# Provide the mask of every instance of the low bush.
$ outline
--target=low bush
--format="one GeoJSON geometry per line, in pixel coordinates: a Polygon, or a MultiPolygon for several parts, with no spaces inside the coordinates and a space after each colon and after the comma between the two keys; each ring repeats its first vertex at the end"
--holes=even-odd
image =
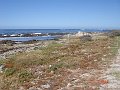
{"type": "Polygon", "coordinates": [[[108,36],[111,37],[120,36],[120,30],[113,30],[109,32],[108,31],[108,36]]]}
{"type": "Polygon", "coordinates": [[[16,70],[15,68],[6,68],[4,74],[5,72],[5,76],[9,76],[14,74],[16,70]]]}
{"type": "Polygon", "coordinates": [[[28,81],[33,77],[32,73],[25,71],[21,71],[19,74],[19,81],[21,82],[28,81]]]}
{"type": "Polygon", "coordinates": [[[59,63],[52,65],[49,69],[50,71],[54,71],[58,70],[58,69],[63,67],[64,65],[64,63],[59,63]]]}
{"type": "Polygon", "coordinates": [[[24,41],[23,44],[33,44],[39,42],[36,40],[31,40],[27,41],[24,41]]]}
{"type": "Polygon", "coordinates": [[[16,43],[14,42],[16,41],[8,40],[2,40],[1,42],[0,40],[0,44],[6,44],[11,46],[16,43]]]}

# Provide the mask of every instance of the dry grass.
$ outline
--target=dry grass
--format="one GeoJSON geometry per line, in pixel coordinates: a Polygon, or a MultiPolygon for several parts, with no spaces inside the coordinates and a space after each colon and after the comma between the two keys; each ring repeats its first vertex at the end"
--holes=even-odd
{"type": "Polygon", "coordinates": [[[0,53],[13,49],[15,47],[8,45],[4,44],[0,44],[0,53]]]}
{"type": "Polygon", "coordinates": [[[109,62],[107,58],[111,56],[112,55],[111,48],[111,47],[115,41],[115,39],[111,38],[104,38],[91,41],[83,42],[78,39],[79,38],[75,38],[70,40],[69,44],[60,44],[55,42],[43,48],[39,48],[34,51],[30,52],[17,53],[16,55],[10,57],[2,62],[1,63],[5,65],[5,69],[4,73],[0,75],[2,81],[8,80],[7,83],[0,83],[2,90],[10,90],[5,88],[16,88],[20,86],[21,85],[25,86],[27,88],[32,86],[29,82],[36,78],[38,78],[39,75],[40,77],[40,79],[38,83],[40,85],[46,82],[45,80],[51,80],[51,77],[59,74],[64,76],[60,77],[56,77],[56,79],[52,81],[58,85],[53,87],[56,89],[55,87],[60,88],[58,87],[63,86],[65,85],[61,85],[66,77],[66,76],[63,75],[69,74],[69,71],[65,71],[68,69],[75,69],[79,68],[83,70],[90,70],[92,69],[99,70],[103,69],[108,62],[109,62]],[[39,73],[37,72],[41,72],[42,74],[42,75],[39,73]],[[11,81],[12,79],[13,81],[13,82],[11,81]],[[21,80],[22,82],[22,83],[20,82],[21,80]]]}

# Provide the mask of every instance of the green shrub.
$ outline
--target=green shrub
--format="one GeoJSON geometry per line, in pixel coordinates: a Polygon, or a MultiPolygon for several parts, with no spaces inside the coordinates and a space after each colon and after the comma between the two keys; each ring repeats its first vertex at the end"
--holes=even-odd
{"type": "Polygon", "coordinates": [[[6,68],[5,71],[5,76],[9,76],[14,74],[16,70],[15,68],[6,68]]]}
{"type": "Polygon", "coordinates": [[[81,36],[80,39],[82,41],[92,41],[92,36],[88,35],[83,35],[85,36],[81,36]]]}
{"type": "Polygon", "coordinates": [[[49,69],[50,71],[54,71],[58,70],[58,69],[63,67],[65,65],[63,63],[60,63],[52,65],[49,69]]]}
{"type": "Polygon", "coordinates": [[[38,47],[34,47],[34,50],[38,50],[40,48],[38,47]]]}
{"type": "Polygon", "coordinates": [[[19,73],[19,81],[21,82],[28,81],[33,77],[32,73],[25,71],[23,71],[19,73]]]}
{"type": "Polygon", "coordinates": [[[113,30],[109,32],[108,35],[110,37],[120,36],[120,30],[113,30]]]}

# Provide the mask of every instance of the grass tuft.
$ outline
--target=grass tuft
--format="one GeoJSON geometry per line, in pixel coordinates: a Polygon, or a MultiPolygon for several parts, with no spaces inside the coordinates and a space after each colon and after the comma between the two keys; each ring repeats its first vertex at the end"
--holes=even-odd
{"type": "Polygon", "coordinates": [[[4,73],[6,77],[13,75],[16,71],[16,69],[14,68],[6,68],[4,73]]]}

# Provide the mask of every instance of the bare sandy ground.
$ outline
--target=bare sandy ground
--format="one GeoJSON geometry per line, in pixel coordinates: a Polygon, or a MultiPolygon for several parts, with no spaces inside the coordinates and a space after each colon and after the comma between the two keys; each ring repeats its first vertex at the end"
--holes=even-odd
{"type": "Polygon", "coordinates": [[[116,56],[116,58],[115,58],[110,66],[110,69],[109,67],[105,73],[103,78],[107,79],[109,81],[108,84],[102,85],[101,84],[100,90],[120,90],[120,50],[119,48],[118,53],[116,56]]]}

